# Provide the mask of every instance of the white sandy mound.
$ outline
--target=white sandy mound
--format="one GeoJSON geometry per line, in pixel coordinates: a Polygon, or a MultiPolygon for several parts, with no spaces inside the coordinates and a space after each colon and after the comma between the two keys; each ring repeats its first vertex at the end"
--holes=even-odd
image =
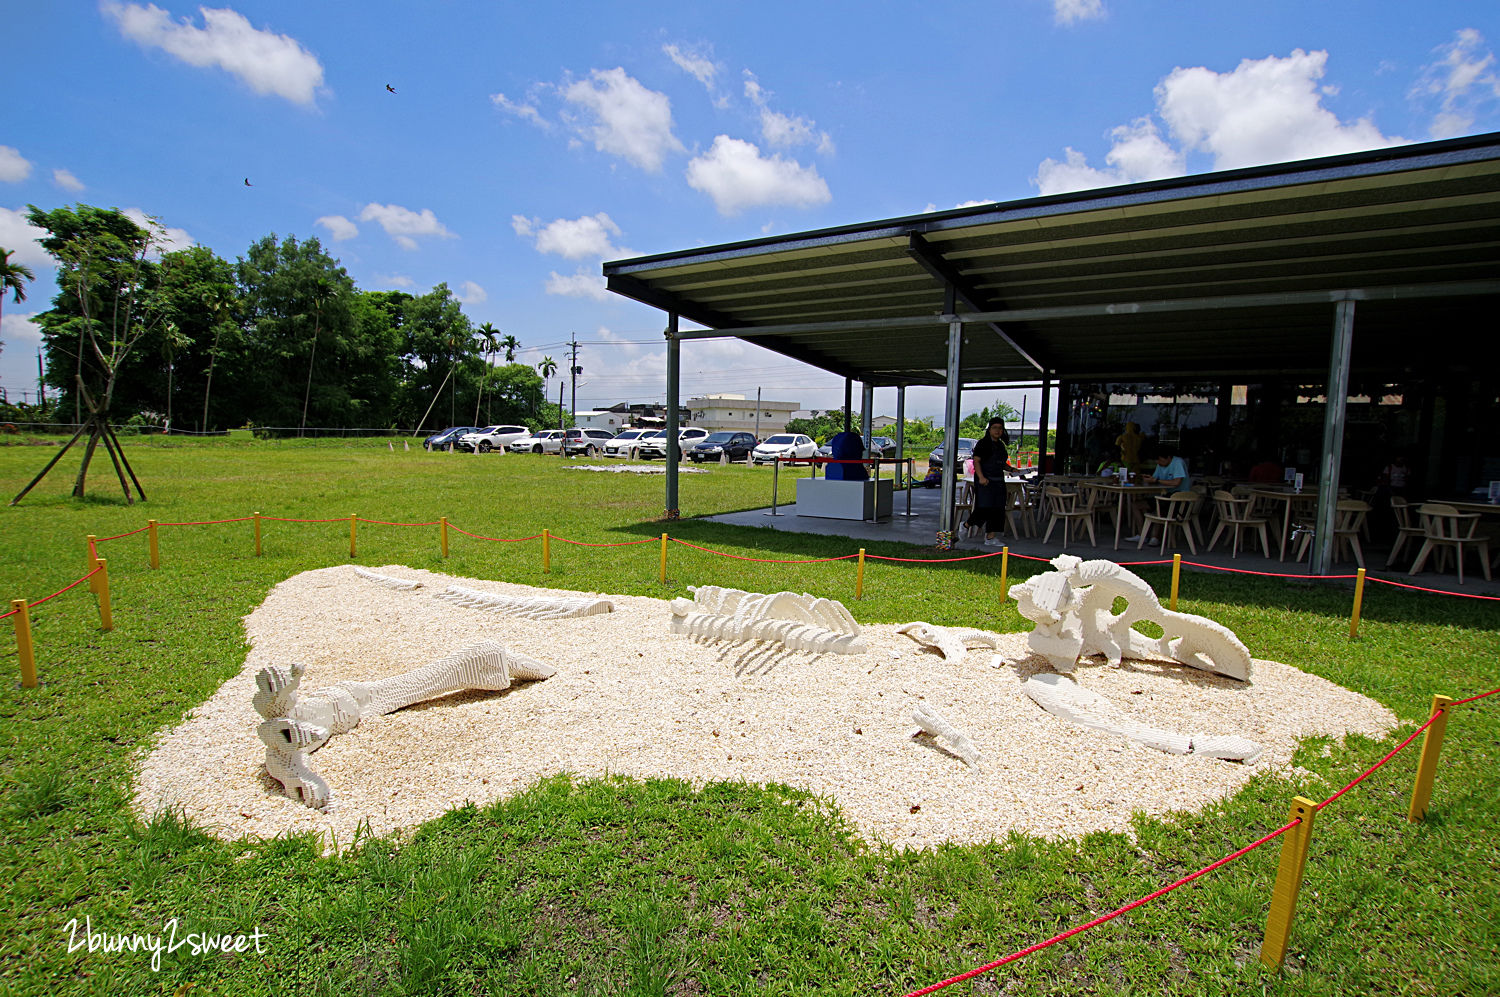
{"type": "MultiPolygon", "coordinates": [[[[1257,660],[1251,685],[1172,664],[1081,665],[1076,679],[1143,724],[1190,733],[1243,735],[1266,746],[1257,766],[1163,753],[1054,718],[1019,692],[1020,682],[1047,666],[1038,658],[994,669],[987,648],[948,662],[884,624],[863,627],[869,650],[860,656],[790,652],[777,645],[708,643],[668,632],[669,604],[649,597],[613,596],[616,612],[576,619],[532,622],[432,598],[451,583],[512,595],[556,595],[556,590],[459,578],[393,565],[377,571],[424,582],[423,589],[398,591],[362,580],[349,565],[301,573],[277,585],[245,622],[252,649],[243,668],[179,726],[165,732],[140,768],[134,807],[144,816],[170,806],[223,838],[315,831],[335,846],[348,845],[363,821],[378,835],[417,825],[468,799],[480,803],[516,794],[544,776],[560,773],[784,783],[832,797],[864,835],[906,847],[987,841],[1013,829],[1051,837],[1129,830],[1130,815],[1196,808],[1231,794],[1259,769],[1288,766],[1298,737],[1385,734],[1396,722],[1389,710],[1362,696],[1281,663],[1257,660]],[[459,694],[364,722],[311,756],[335,796],[331,809],[318,812],[284,796],[265,773],[251,697],[259,667],[301,661],[308,666],[302,689],[403,672],[486,638],[556,666],[556,676],[496,693],[459,694]],[[930,737],[911,738],[913,709],[923,701],[970,738],[982,757],[973,769],[930,737]]],[[[1002,635],[1002,654],[1023,656],[1024,634],[1002,635]]]]}

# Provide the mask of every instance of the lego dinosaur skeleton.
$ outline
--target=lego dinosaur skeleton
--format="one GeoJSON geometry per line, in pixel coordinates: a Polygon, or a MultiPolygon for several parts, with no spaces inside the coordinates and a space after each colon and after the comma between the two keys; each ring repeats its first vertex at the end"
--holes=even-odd
{"type": "Polygon", "coordinates": [[[354,570],[356,575],[362,578],[395,590],[412,590],[423,587],[423,582],[404,579],[375,572],[355,566],[354,570]]]}
{"type": "Polygon", "coordinates": [[[971,767],[976,767],[981,755],[968,737],[956,729],[941,715],[924,702],[919,704],[913,712],[913,718],[919,729],[911,734],[913,738],[925,732],[934,737],[944,737],[952,747],[953,752],[971,767]]]}
{"type": "Polygon", "coordinates": [[[998,635],[980,630],[943,627],[917,621],[900,626],[897,632],[904,634],[926,647],[936,649],[947,661],[961,661],[967,649],[983,647],[996,649],[998,635]]]}
{"type": "Polygon", "coordinates": [[[266,772],[283,786],[285,793],[317,809],[325,806],[332,796],[328,785],[309,764],[308,756],[326,743],[331,736],[350,731],[363,719],[388,713],[419,702],[461,690],[499,691],[508,688],[513,680],[543,679],[556,673],[553,667],[485,641],[401,675],[369,682],[348,681],[299,696],[299,687],[306,666],[299,664],[263,667],[256,675],[257,690],[252,696],[253,707],[265,719],[256,732],[266,747],[266,772]]]}
{"type": "Polygon", "coordinates": [[[680,598],[672,600],[670,628],[672,632],[689,634],[706,639],[722,639],[735,642],[769,641],[781,643],[794,650],[848,654],[864,653],[866,646],[857,623],[841,602],[790,592],[764,594],[712,586],[693,587],[694,600],[680,598]]]}
{"type": "Polygon", "coordinates": [[[1257,742],[1239,736],[1227,735],[1182,734],[1148,726],[1122,716],[1108,700],[1061,675],[1043,673],[1034,676],[1022,684],[1022,691],[1046,711],[1067,721],[1122,736],[1155,749],[1174,754],[1196,754],[1254,764],[1264,751],[1257,742]]]}
{"type": "Polygon", "coordinates": [[[1101,654],[1113,665],[1125,658],[1160,657],[1244,681],[1251,677],[1251,659],[1248,649],[1228,628],[1203,617],[1164,609],[1149,584],[1116,563],[1104,560],[1083,561],[1072,555],[1062,555],[1050,561],[1057,570],[1033,577],[1010,588],[1010,595],[1017,600],[1019,613],[1036,624],[1027,641],[1031,650],[1044,656],[1058,672],[1072,672],[1080,656],[1101,654]],[[1144,621],[1157,624],[1163,631],[1162,638],[1149,638],[1133,629],[1133,624],[1144,621]],[[1123,597],[1128,604],[1123,612],[1114,615],[1113,606],[1116,597],[1123,597]]]}
{"type": "Polygon", "coordinates": [[[546,620],[579,617],[613,612],[614,604],[606,599],[512,596],[482,591],[462,586],[453,585],[433,597],[450,601],[462,607],[503,613],[533,620],[546,620]]]}

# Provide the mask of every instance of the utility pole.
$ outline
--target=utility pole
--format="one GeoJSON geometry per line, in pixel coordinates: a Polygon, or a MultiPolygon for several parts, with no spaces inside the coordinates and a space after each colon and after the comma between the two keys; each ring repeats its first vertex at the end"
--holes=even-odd
{"type": "Polygon", "coordinates": [[[576,423],[576,383],[577,375],[581,373],[583,368],[577,364],[579,343],[574,339],[569,343],[571,350],[570,372],[571,376],[571,407],[576,423]]]}
{"type": "Polygon", "coordinates": [[[760,440],[761,399],[761,393],[762,389],[759,385],[757,388],[756,410],[755,425],[755,438],[758,443],[760,440]]]}
{"type": "Polygon", "coordinates": [[[39,348],[37,352],[38,374],[38,382],[39,404],[43,413],[46,409],[46,401],[44,376],[42,350],[39,348]]]}

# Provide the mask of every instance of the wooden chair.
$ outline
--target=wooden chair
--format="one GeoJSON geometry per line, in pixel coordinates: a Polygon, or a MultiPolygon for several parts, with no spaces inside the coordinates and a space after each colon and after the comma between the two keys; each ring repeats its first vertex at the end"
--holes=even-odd
{"type": "Polygon", "coordinates": [[[1061,521],[1063,525],[1063,549],[1066,550],[1069,541],[1072,524],[1076,523],[1086,529],[1090,539],[1091,546],[1098,546],[1091,511],[1077,507],[1078,498],[1076,494],[1067,493],[1055,486],[1047,486],[1044,491],[1049,511],[1049,521],[1043,539],[1043,544],[1048,541],[1054,528],[1061,521]]]}
{"type": "Polygon", "coordinates": [[[1013,535],[1019,537],[1035,538],[1037,530],[1036,520],[1028,490],[1019,484],[1012,484],[1008,489],[1007,519],[1010,524],[1013,535]]]}
{"type": "MultiPolygon", "coordinates": [[[[1366,567],[1360,542],[1371,507],[1365,501],[1345,499],[1338,502],[1336,508],[1333,557],[1337,563],[1340,549],[1351,550],[1357,565],[1362,569],[1366,567]]],[[[1296,557],[1299,562],[1309,550],[1314,535],[1310,532],[1303,535],[1296,557]]]]}
{"type": "Polygon", "coordinates": [[[1263,554],[1269,558],[1268,522],[1266,518],[1253,516],[1250,512],[1252,501],[1250,497],[1238,498],[1231,493],[1222,489],[1214,492],[1214,499],[1217,511],[1217,524],[1206,549],[1212,550],[1226,529],[1232,533],[1232,558],[1236,557],[1241,545],[1241,533],[1247,530],[1260,535],[1263,554]]]}
{"type": "Polygon", "coordinates": [[[1154,525],[1160,526],[1162,534],[1161,553],[1164,554],[1172,529],[1180,530],[1191,553],[1196,555],[1196,546],[1194,542],[1194,525],[1192,517],[1200,498],[1189,490],[1157,497],[1157,512],[1145,514],[1141,535],[1138,544],[1138,550],[1142,548],[1154,525]]]}
{"type": "Polygon", "coordinates": [[[1424,527],[1424,540],[1410,571],[1411,576],[1419,573],[1434,548],[1440,549],[1440,562],[1444,561],[1447,549],[1453,549],[1457,561],[1458,583],[1463,585],[1463,559],[1466,547],[1472,546],[1479,552],[1485,581],[1492,581],[1490,570],[1489,537],[1475,532],[1480,518],[1479,513],[1461,513],[1454,507],[1439,503],[1424,503],[1416,509],[1424,527]]]}
{"type": "Polygon", "coordinates": [[[1397,526],[1397,536],[1389,554],[1386,564],[1387,569],[1396,563],[1401,552],[1408,540],[1425,538],[1426,528],[1419,523],[1413,523],[1410,505],[1404,497],[1392,496],[1389,501],[1397,526]]]}

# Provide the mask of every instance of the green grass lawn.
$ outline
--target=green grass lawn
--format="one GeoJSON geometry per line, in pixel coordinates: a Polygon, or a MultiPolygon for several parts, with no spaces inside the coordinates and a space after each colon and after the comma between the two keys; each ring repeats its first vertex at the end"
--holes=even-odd
{"type": "MultiPolygon", "coordinates": [[[[115,630],[104,634],[86,587],[33,610],[41,687],[22,691],[9,623],[0,626],[0,994],[903,994],[1036,942],[1158,888],[1283,824],[1293,794],[1324,799],[1397,742],[1305,743],[1296,759],[1308,776],[1261,775],[1235,796],[1198,813],[1137,821],[1135,839],[1108,833],[1060,843],[1001,833],[993,844],[906,854],[862,842],[831,804],[794,787],[553,778],[505,802],[455,810],[400,842],[367,839],[339,857],[323,857],[310,839],[223,843],[167,815],[143,825],[127,809],[132,759],[243,665],[242,619],[284,577],[349,560],[347,526],[266,523],[263,557],[255,557],[250,523],[161,529],[161,570],[149,569],[145,534],[101,544],[112,577],[115,630]],[[163,954],[155,972],[148,953],[69,952],[70,921],[98,932],[159,934],[171,918],[185,932],[262,933],[262,954],[163,954]]],[[[1118,920],[944,993],[1069,994],[1480,994],[1500,991],[1500,696],[1454,712],[1428,820],[1406,823],[1416,745],[1319,815],[1287,965],[1273,974],[1255,961],[1280,848],[1274,844],[1118,920]]],[[[126,507],[107,463],[96,463],[87,500],[70,499],[74,455],[17,508],[0,508],[0,599],[43,597],[83,574],[86,534],[112,536],[146,524],[250,515],[451,522],[476,534],[513,538],[541,532],[597,543],[671,535],[745,557],[812,558],[852,553],[855,541],[689,521],[661,524],[662,478],[569,471],[558,457],[429,455],[376,442],[223,440],[126,443],[151,501],[126,507]]],[[[1285,661],[1382,701],[1412,730],[1437,692],[1461,697],[1500,685],[1497,605],[1379,588],[1367,593],[1361,639],[1348,640],[1348,588],[1199,573],[1184,575],[1181,607],[1232,627],[1257,655],[1285,661]]],[[[998,597],[998,559],[942,565],[869,564],[863,601],[853,602],[853,564],[765,565],[671,547],[667,584],[658,583],[658,545],[602,549],[554,544],[551,574],[542,575],[540,543],[488,543],[453,534],[450,558],[440,558],[437,529],[360,525],[357,561],[565,588],[669,597],[705,582],[759,590],[797,589],[844,600],[862,622],[928,621],[1014,631],[1025,625],[998,597]]],[[[719,467],[682,479],[682,510],[692,516],[765,505],[769,471],[719,467]]],[[[0,446],[0,499],[14,495],[56,450],[0,446]]],[[[908,546],[866,544],[871,553],[912,556],[908,546]]],[[[1166,568],[1141,570],[1162,591],[1166,568]]]]}

